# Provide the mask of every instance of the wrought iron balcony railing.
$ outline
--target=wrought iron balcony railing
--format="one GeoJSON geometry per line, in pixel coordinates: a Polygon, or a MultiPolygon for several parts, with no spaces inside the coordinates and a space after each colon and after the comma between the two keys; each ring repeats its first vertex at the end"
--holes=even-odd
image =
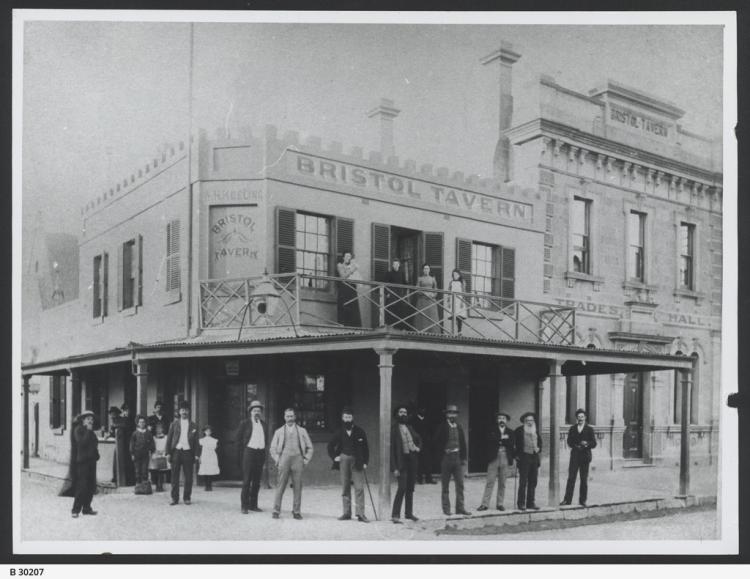
{"type": "Polygon", "coordinates": [[[246,336],[257,326],[377,329],[386,326],[415,333],[565,345],[575,345],[575,308],[500,297],[480,293],[458,292],[371,281],[349,280],[327,276],[316,276],[298,273],[269,275],[258,278],[244,278],[205,280],[200,283],[200,325],[203,330],[234,329],[246,336]]]}

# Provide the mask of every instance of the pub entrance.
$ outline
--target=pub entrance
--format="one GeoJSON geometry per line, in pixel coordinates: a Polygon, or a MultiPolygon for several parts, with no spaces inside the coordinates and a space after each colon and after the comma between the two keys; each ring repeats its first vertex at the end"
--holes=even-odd
{"type": "MultiPolygon", "coordinates": [[[[444,411],[447,400],[447,386],[445,382],[420,382],[418,387],[417,404],[417,408],[425,408],[429,431],[433,435],[437,428],[444,418],[444,411]]],[[[420,460],[430,460],[431,473],[439,473],[441,469],[440,464],[441,454],[431,448],[430,457],[424,457],[420,456],[420,460]]]]}
{"type": "Polygon", "coordinates": [[[487,454],[487,433],[495,422],[495,414],[498,404],[498,383],[472,383],[469,388],[469,406],[468,449],[468,472],[486,472],[489,458],[487,454]]]}
{"type": "Polygon", "coordinates": [[[623,458],[639,459],[642,458],[643,421],[643,378],[644,374],[640,373],[626,374],[623,401],[623,414],[625,429],[623,436],[623,458]]]}

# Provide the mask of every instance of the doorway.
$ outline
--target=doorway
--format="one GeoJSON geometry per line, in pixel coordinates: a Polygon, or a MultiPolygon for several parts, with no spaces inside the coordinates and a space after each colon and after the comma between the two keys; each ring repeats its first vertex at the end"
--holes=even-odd
{"type": "Polygon", "coordinates": [[[257,385],[234,379],[218,383],[212,391],[208,401],[208,420],[213,429],[213,436],[221,441],[218,448],[220,472],[220,478],[224,480],[233,480],[242,479],[241,460],[241,449],[237,440],[239,432],[240,423],[246,418],[246,409],[250,402],[257,397],[257,385]]]}
{"type": "Polygon", "coordinates": [[[623,457],[637,459],[642,458],[643,408],[643,374],[637,373],[632,374],[627,374],[624,386],[623,407],[623,414],[625,429],[623,436],[623,457]]]}
{"type": "MultiPolygon", "coordinates": [[[[447,387],[445,382],[420,382],[418,387],[417,404],[417,408],[424,408],[426,411],[426,418],[428,422],[428,430],[432,438],[438,426],[443,419],[443,413],[447,400],[447,387]]],[[[442,456],[432,448],[429,457],[432,473],[440,472],[440,460],[442,456]]]]}
{"type": "Polygon", "coordinates": [[[495,413],[498,407],[498,384],[480,383],[469,385],[469,410],[468,447],[469,458],[468,465],[468,472],[486,472],[488,462],[486,441],[488,431],[495,422],[495,413]]]}
{"type": "Polygon", "coordinates": [[[408,285],[415,285],[418,278],[421,273],[420,252],[419,253],[421,232],[414,230],[391,226],[391,239],[392,257],[399,257],[401,260],[401,268],[405,276],[405,283],[408,285]]]}

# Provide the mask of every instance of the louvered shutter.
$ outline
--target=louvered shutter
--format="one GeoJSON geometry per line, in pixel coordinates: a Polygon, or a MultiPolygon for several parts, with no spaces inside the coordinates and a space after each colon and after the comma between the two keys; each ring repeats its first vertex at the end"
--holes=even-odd
{"type": "Polygon", "coordinates": [[[423,242],[423,248],[422,255],[426,264],[430,266],[431,272],[436,281],[438,288],[443,288],[443,232],[424,232],[422,236],[423,242]]]}
{"type": "Polygon", "coordinates": [[[123,311],[123,271],[124,265],[123,244],[118,244],[116,269],[117,273],[117,284],[116,288],[117,292],[117,303],[118,311],[123,311]]]}
{"type": "Polygon", "coordinates": [[[503,247],[497,251],[502,254],[501,261],[501,270],[500,277],[501,281],[500,292],[500,297],[514,299],[515,297],[515,250],[511,248],[503,247]]]}
{"type": "Polygon", "coordinates": [[[55,419],[56,401],[57,381],[55,376],[50,376],[49,381],[49,424],[50,428],[56,428],[55,419]]]}
{"type": "Polygon", "coordinates": [[[108,279],[108,272],[109,268],[108,263],[108,253],[105,252],[102,257],[102,268],[101,277],[102,281],[101,292],[101,307],[103,316],[108,316],[108,294],[109,290],[108,279]]]}
{"type": "Polygon", "coordinates": [[[67,378],[63,376],[60,380],[59,403],[58,407],[60,412],[59,417],[59,425],[64,428],[67,426],[66,422],[67,414],[67,410],[66,406],[67,400],[67,378]]]}
{"type": "Polygon", "coordinates": [[[141,235],[138,235],[136,240],[135,255],[136,257],[135,262],[134,272],[136,279],[136,294],[134,297],[134,301],[135,305],[140,306],[142,305],[143,290],[143,239],[141,235]]]}
{"type": "Polygon", "coordinates": [[[354,221],[350,219],[336,217],[336,252],[337,256],[343,256],[343,254],[347,252],[354,253],[354,221]]]}
{"type": "Polygon", "coordinates": [[[381,224],[373,223],[371,233],[371,259],[372,261],[371,274],[374,281],[384,281],[389,270],[390,262],[390,226],[381,224]]]}
{"type": "Polygon", "coordinates": [[[277,267],[277,273],[292,273],[296,272],[296,211],[277,207],[277,267]]]}
{"type": "Polygon", "coordinates": [[[93,259],[93,311],[92,313],[94,318],[98,318],[102,315],[101,290],[101,256],[95,256],[93,259]]]}
{"type": "Polygon", "coordinates": [[[471,292],[472,284],[471,276],[472,258],[472,244],[471,240],[456,238],[456,268],[461,272],[465,292],[471,292]]]}
{"type": "Polygon", "coordinates": [[[181,227],[179,218],[171,221],[167,225],[167,262],[166,291],[177,290],[181,289],[180,246],[180,241],[181,227]]]}

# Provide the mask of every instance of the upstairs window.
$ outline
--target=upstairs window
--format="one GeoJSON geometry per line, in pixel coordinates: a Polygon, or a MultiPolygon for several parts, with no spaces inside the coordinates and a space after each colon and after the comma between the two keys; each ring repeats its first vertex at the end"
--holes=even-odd
{"type": "Polygon", "coordinates": [[[572,207],[573,271],[578,273],[591,274],[590,247],[591,241],[590,214],[592,201],[574,196],[572,207]]]}
{"type": "Polygon", "coordinates": [[[108,255],[106,252],[93,257],[93,318],[102,318],[108,316],[108,255]]]}
{"type": "Polygon", "coordinates": [[[509,302],[482,298],[481,295],[505,298],[511,300],[515,298],[515,250],[511,248],[486,244],[465,239],[456,238],[456,267],[461,273],[464,280],[464,291],[480,294],[475,303],[479,308],[496,309],[506,306],[509,302]]]}
{"type": "MultiPolygon", "coordinates": [[[[331,255],[330,218],[306,213],[298,212],[296,218],[295,238],[296,256],[296,272],[317,276],[328,276],[330,271],[331,255]]],[[[323,289],[327,288],[327,280],[306,279],[305,286],[323,289]]]]}
{"type": "MultiPolygon", "coordinates": [[[[493,288],[498,287],[498,281],[495,279],[498,274],[495,267],[495,254],[496,248],[492,246],[474,242],[472,245],[471,268],[471,286],[477,294],[493,295],[493,288]]],[[[479,299],[480,307],[489,307],[490,301],[479,299]]]]}
{"type": "Polygon", "coordinates": [[[628,215],[628,238],[629,242],[628,253],[628,280],[645,283],[645,225],[646,215],[636,211],[631,211],[628,215]]]}
{"type": "Polygon", "coordinates": [[[694,253],[695,225],[682,222],[680,225],[679,236],[679,289],[695,290],[694,253]]]}
{"type": "Polygon", "coordinates": [[[118,261],[119,265],[117,270],[118,274],[118,310],[128,310],[136,307],[142,305],[142,238],[140,235],[135,238],[128,240],[118,247],[118,261]]]}

